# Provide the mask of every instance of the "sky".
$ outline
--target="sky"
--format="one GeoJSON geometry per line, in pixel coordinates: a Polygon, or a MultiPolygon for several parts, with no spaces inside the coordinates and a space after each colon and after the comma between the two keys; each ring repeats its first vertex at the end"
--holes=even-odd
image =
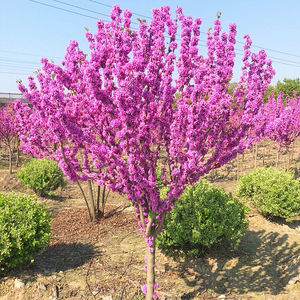
{"type": "MultiPolygon", "coordinates": [[[[232,81],[238,81],[240,75],[243,41],[243,35],[249,34],[253,42],[252,51],[257,52],[261,49],[265,49],[269,58],[273,59],[273,66],[276,72],[271,84],[275,85],[278,80],[282,81],[285,78],[300,78],[300,0],[209,0],[186,0],[182,1],[176,0],[63,0],[0,0],[0,93],[19,93],[16,81],[21,79],[26,86],[28,76],[36,76],[33,72],[41,67],[40,59],[44,57],[54,60],[55,63],[60,64],[64,57],[67,46],[71,40],[78,40],[80,49],[89,54],[88,44],[85,38],[85,26],[92,33],[96,33],[96,21],[100,18],[105,21],[109,20],[109,15],[112,5],[119,4],[122,9],[130,9],[133,13],[132,21],[137,22],[137,18],[152,17],[152,9],[169,4],[173,15],[177,6],[182,6],[184,14],[202,18],[199,52],[205,56],[206,50],[204,44],[206,37],[205,33],[213,25],[217,12],[221,12],[222,31],[228,31],[228,24],[237,23],[237,43],[235,48],[237,52],[233,77],[232,81]]],[[[150,20],[146,18],[148,25],[150,20]]]]}

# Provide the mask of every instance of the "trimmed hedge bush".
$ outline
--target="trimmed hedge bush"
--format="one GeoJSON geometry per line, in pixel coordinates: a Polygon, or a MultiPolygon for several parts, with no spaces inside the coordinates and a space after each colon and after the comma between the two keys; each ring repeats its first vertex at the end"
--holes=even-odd
{"type": "Polygon", "coordinates": [[[17,176],[26,186],[34,191],[38,196],[43,196],[56,189],[60,186],[64,186],[65,184],[63,177],[63,174],[56,161],[52,161],[46,158],[41,159],[33,159],[23,165],[19,172],[17,176]]]}
{"type": "MultiPolygon", "coordinates": [[[[206,248],[220,242],[225,239],[233,246],[237,246],[241,238],[248,227],[248,221],[246,215],[249,209],[230,194],[228,194],[223,190],[215,187],[203,179],[192,186],[188,186],[182,195],[177,201],[172,210],[166,217],[164,224],[164,229],[157,239],[157,246],[171,253],[175,249],[188,249],[187,255],[196,255],[201,248],[206,248]]],[[[160,192],[162,197],[166,194],[167,190],[165,189],[160,192]]]]}
{"type": "Polygon", "coordinates": [[[30,196],[22,194],[16,195],[12,193],[6,196],[0,192],[0,267],[13,267],[27,260],[32,258],[34,254],[44,249],[49,243],[51,236],[51,231],[50,224],[52,220],[51,215],[43,206],[37,203],[35,196],[30,196]]]}
{"type": "Polygon", "coordinates": [[[278,170],[270,167],[268,168],[259,168],[255,169],[250,173],[242,177],[237,184],[237,195],[245,200],[249,200],[255,204],[255,205],[264,216],[271,217],[280,217],[286,219],[287,223],[293,221],[295,215],[299,213],[300,207],[300,181],[294,178],[293,172],[287,172],[284,170],[278,170]]]}

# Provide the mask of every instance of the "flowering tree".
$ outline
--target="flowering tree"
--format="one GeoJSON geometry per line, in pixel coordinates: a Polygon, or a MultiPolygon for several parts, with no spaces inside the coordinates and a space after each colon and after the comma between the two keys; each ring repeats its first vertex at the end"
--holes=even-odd
{"type": "Polygon", "coordinates": [[[280,146],[284,146],[288,149],[291,144],[296,140],[300,133],[299,126],[300,111],[299,96],[298,98],[295,92],[293,98],[289,98],[289,96],[284,97],[283,92],[279,92],[277,98],[272,95],[272,97],[269,97],[268,102],[264,105],[263,109],[263,113],[265,117],[267,125],[265,129],[265,135],[270,139],[276,142],[280,146]]]}
{"type": "MultiPolygon", "coordinates": [[[[77,183],[85,201],[89,216],[90,222],[99,217],[103,216],[105,204],[108,194],[105,194],[105,185],[102,191],[102,205],[100,210],[100,185],[97,189],[96,198],[92,186],[92,182],[98,178],[96,173],[89,172],[89,177],[84,173],[86,166],[77,154],[81,156],[85,156],[84,150],[81,144],[80,137],[83,131],[71,121],[75,117],[69,114],[67,118],[64,112],[68,111],[68,101],[72,101],[71,95],[59,95],[58,88],[37,91],[33,82],[33,78],[29,77],[31,88],[35,93],[28,93],[20,86],[21,90],[24,91],[30,101],[31,107],[19,100],[15,101],[14,107],[16,123],[15,124],[23,143],[19,148],[26,153],[39,158],[47,157],[53,160],[57,160],[67,179],[77,183]],[[88,182],[88,197],[80,183],[79,178],[88,182]],[[73,139],[76,134],[77,139],[73,139]]],[[[48,69],[44,67],[45,76],[37,75],[42,88],[50,78],[47,75],[48,69]]],[[[55,84],[55,79],[50,81],[55,84]]]]}
{"type": "Polygon", "coordinates": [[[12,165],[13,143],[14,141],[17,137],[17,132],[15,126],[15,124],[13,114],[12,105],[13,104],[9,103],[5,105],[7,106],[0,107],[0,141],[4,143],[8,150],[9,158],[9,171],[11,175],[12,173],[12,165]]]}
{"type": "MultiPolygon", "coordinates": [[[[256,122],[260,125],[262,136],[276,142],[279,150],[283,145],[288,152],[290,147],[295,141],[300,133],[299,121],[300,119],[300,101],[295,92],[294,91],[294,96],[295,97],[291,98],[287,95],[285,98],[283,92],[279,92],[276,98],[273,93],[268,99],[267,103],[261,107],[259,116],[260,122],[256,122]]],[[[288,155],[287,169],[289,169],[289,157],[288,155]]],[[[276,165],[278,162],[278,155],[277,157],[276,165]]],[[[260,126],[256,126],[257,128],[260,126]]]]}
{"type": "MultiPolygon", "coordinates": [[[[153,18],[149,25],[141,20],[138,30],[131,30],[131,13],[128,9],[123,11],[115,4],[110,15],[112,22],[104,23],[101,19],[97,23],[98,30],[95,34],[85,33],[91,48],[90,60],[78,47],[77,42],[71,41],[62,68],[44,59],[42,71],[37,75],[40,87],[35,84],[34,79],[30,77],[29,89],[20,83],[20,90],[33,107],[32,116],[37,128],[22,135],[23,148],[40,155],[50,154],[59,161],[59,165],[70,180],[95,178],[100,186],[105,184],[113,191],[125,194],[135,206],[140,228],[143,233],[149,248],[147,259],[147,283],[143,289],[148,300],[156,296],[155,269],[155,239],[162,229],[164,219],[186,187],[211,170],[220,167],[232,159],[248,145],[247,139],[265,91],[272,78],[274,72],[263,50],[256,54],[250,52],[251,39],[246,35],[244,62],[241,78],[232,96],[227,93],[235,58],[234,48],[236,31],[236,24],[230,24],[228,33],[221,33],[220,19],[215,20],[213,32],[207,32],[207,58],[198,53],[201,18],[186,17],[180,8],[176,9],[177,19],[173,20],[168,6],[153,10],[153,18]],[[178,55],[176,36],[178,30],[177,21],[181,28],[181,41],[178,55]],[[168,186],[168,194],[163,200],[160,195],[160,186],[168,186]],[[75,154],[82,150],[83,166],[78,166],[75,154]],[[49,149],[50,144],[58,144],[57,150],[49,149]],[[38,130],[37,135],[33,135],[34,130],[38,130]],[[161,171],[158,179],[158,167],[161,171]]],[[[18,107],[20,120],[24,113],[18,107]]]]}

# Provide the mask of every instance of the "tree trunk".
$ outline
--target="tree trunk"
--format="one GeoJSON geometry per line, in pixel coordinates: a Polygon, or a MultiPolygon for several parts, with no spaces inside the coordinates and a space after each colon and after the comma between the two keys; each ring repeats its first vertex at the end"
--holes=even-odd
{"type": "Polygon", "coordinates": [[[258,148],[258,144],[256,141],[255,146],[255,155],[254,160],[255,158],[255,165],[254,163],[256,169],[257,167],[257,162],[258,148]]]}
{"type": "Polygon", "coordinates": [[[155,267],[154,269],[155,261],[155,237],[153,237],[153,244],[150,248],[149,246],[149,251],[147,257],[147,289],[146,300],[152,300],[153,298],[154,293],[155,275],[155,267]]]}
{"type": "Polygon", "coordinates": [[[143,214],[142,206],[139,203],[140,219],[143,228],[145,228],[145,236],[151,239],[152,244],[147,242],[148,246],[147,263],[147,277],[146,300],[151,300],[153,299],[155,284],[155,249],[156,245],[155,244],[155,240],[157,236],[160,232],[162,228],[165,216],[165,212],[161,215],[161,219],[158,224],[154,225],[156,217],[156,213],[152,211],[148,214],[148,224],[145,223],[145,218],[143,214]]]}
{"type": "Polygon", "coordinates": [[[83,190],[78,180],[76,182],[78,186],[79,187],[85,201],[87,208],[89,216],[90,221],[92,222],[93,220],[89,205],[87,199],[83,190]]]}
{"type": "Polygon", "coordinates": [[[91,180],[88,180],[88,188],[90,199],[91,207],[92,221],[95,220],[95,206],[93,194],[92,185],[91,180]]]}
{"type": "Polygon", "coordinates": [[[290,161],[290,165],[294,164],[293,163],[294,153],[294,148],[295,142],[293,142],[292,145],[291,154],[290,161]]]}
{"type": "Polygon", "coordinates": [[[16,140],[17,145],[16,150],[17,150],[16,159],[16,167],[20,166],[19,165],[19,143],[20,141],[18,137],[17,138],[17,142],[16,140]]]}
{"type": "Polygon", "coordinates": [[[9,173],[12,174],[12,150],[9,146],[8,148],[9,152],[9,173]]]}
{"type": "Polygon", "coordinates": [[[100,198],[101,188],[98,184],[97,187],[97,192],[96,207],[96,214],[97,218],[98,218],[102,217],[100,215],[100,198]]]}
{"type": "MultiPolygon", "coordinates": [[[[78,186],[79,187],[85,201],[87,208],[89,216],[89,219],[91,223],[94,220],[91,213],[90,207],[87,200],[86,196],[80,184],[79,180],[76,181],[76,182],[78,186]]],[[[67,164],[67,160],[65,154],[62,141],[60,136],[59,138],[61,150],[63,157],[65,163],[67,164]]],[[[95,210],[93,210],[93,214],[95,214],[95,210]]]]}
{"type": "Polygon", "coordinates": [[[237,155],[237,159],[236,157],[237,161],[237,182],[239,180],[240,176],[240,161],[239,156],[240,156],[238,152],[237,155]]]}
{"type": "Polygon", "coordinates": [[[287,164],[286,168],[287,172],[289,171],[290,167],[290,151],[288,151],[287,156],[287,164]]]}
{"type": "Polygon", "coordinates": [[[276,168],[278,168],[279,158],[280,151],[280,147],[279,145],[277,151],[276,164],[276,168]]]}
{"type": "Polygon", "coordinates": [[[106,201],[107,196],[106,198],[105,195],[106,191],[106,187],[104,184],[102,192],[102,200],[101,213],[101,217],[105,216],[104,215],[104,212],[106,201]]]}

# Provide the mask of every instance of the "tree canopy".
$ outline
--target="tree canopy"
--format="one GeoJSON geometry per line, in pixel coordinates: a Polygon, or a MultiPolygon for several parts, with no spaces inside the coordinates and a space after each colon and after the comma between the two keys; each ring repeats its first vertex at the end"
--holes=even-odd
{"type": "Polygon", "coordinates": [[[277,81],[275,88],[275,94],[277,95],[280,91],[284,93],[284,96],[288,95],[287,94],[291,97],[293,97],[293,91],[295,91],[296,95],[299,96],[300,94],[300,78],[291,79],[289,78],[284,78],[282,82],[281,81],[277,81]]]}

